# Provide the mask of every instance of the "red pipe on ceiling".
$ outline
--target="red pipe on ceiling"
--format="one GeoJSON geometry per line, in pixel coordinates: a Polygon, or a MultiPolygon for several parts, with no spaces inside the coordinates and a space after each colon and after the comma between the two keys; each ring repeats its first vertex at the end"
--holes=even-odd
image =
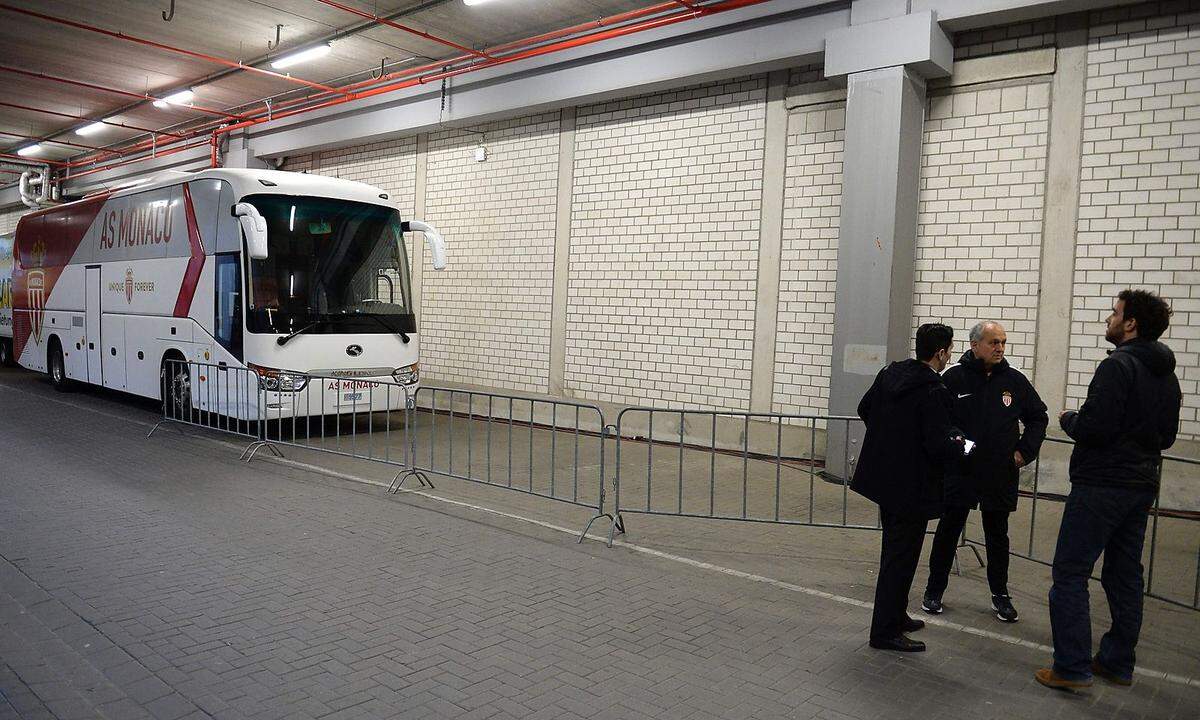
{"type": "MultiPolygon", "coordinates": [[[[82,81],[65,78],[3,65],[0,65],[0,71],[8,72],[38,79],[42,79],[60,83],[124,96],[144,101],[155,101],[159,98],[143,93],[137,93],[98,85],[82,81]]],[[[187,108],[201,112],[220,116],[230,119],[250,119],[245,115],[235,114],[189,103],[185,105],[172,105],[172,107],[187,108]]]]}
{"type": "Polygon", "coordinates": [[[150,40],[77,22],[0,3],[0,9],[82,30],[100,34],[110,37],[151,47],[226,66],[260,74],[289,82],[305,85],[312,88],[337,94],[344,94],[339,89],[287,75],[247,65],[226,59],[176,47],[150,40]]]}
{"type": "MultiPolygon", "coordinates": [[[[274,112],[276,108],[310,102],[326,93],[290,101],[256,117],[233,124],[214,127],[211,123],[192,130],[188,136],[165,143],[158,143],[159,148],[211,132],[215,136],[279,119],[338,105],[483,69],[586,45],[762,3],[768,0],[725,0],[719,2],[592,33],[519,51],[505,56],[474,60],[470,57],[458,57],[404,70],[378,78],[348,85],[337,90],[341,97],[283,112],[274,112]],[[410,76],[464,61],[472,61],[463,67],[430,73],[416,77],[410,76]],[[377,86],[360,92],[348,92],[353,89],[372,85],[377,86]]],[[[522,46],[592,28],[604,28],[621,21],[679,8],[678,3],[673,1],[635,10],[497,47],[522,46]]],[[[123,155],[151,148],[151,141],[143,141],[122,150],[123,155]]],[[[69,168],[93,163],[93,158],[65,164],[69,168]]],[[[115,164],[70,175],[76,177],[119,165],[115,164]]]]}
{"type": "Polygon", "coordinates": [[[486,58],[490,56],[485,53],[464,46],[459,44],[372,14],[342,4],[333,0],[315,0],[321,3],[356,15],[362,18],[370,20],[378,24],[382,24],[458,50],[477,57],[486,58]]]}
{"type": "MultiPolygon", "coordinates": [[[[103,166],[81,171],[70,175],[69,179],[80,177],[151,159],[155,159],[168,156],[207,145],[210,141],[207,137],[203,141],[177,147],[173,147],[157,152],[151,156],[133,158],[103,166]]],[[[28,158],[22,158],[22,160],[28,160],[28,158]]]]}
{"type": "Polygon", "coordinates": [[[187,136],[108,120],[95,120],[82,116],[0,101],[0,107],[6,107],[33,112],[84,121],[94,122],[146,132],[158,135],[162,135],[182,140],[187,139],[187,136]]]}

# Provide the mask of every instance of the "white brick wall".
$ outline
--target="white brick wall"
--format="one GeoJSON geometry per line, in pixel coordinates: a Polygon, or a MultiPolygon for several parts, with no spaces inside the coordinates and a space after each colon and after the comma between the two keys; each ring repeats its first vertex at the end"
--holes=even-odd
{"type": "Polygon", "coordinates": [[[429,142],[425,219],[437,226],[447,239],[450,261],[446,271],[434,271],[428,261],[423,271],[422,324],[422,364],[428,377],[509,389],[542,392],[548,391],[550,330],[554,260],[559,129],[557,113],[473,127],[485,136],[456,129],[433,134],[429,142]],[[486,162],[474,161],[474,148],[481,143],[488,149],[486,162]]]}
{"type": "Polygon", "coordinates": [[[696,407],[748,408],[749,403],[764,146],[766,85],[764,77],[707,85],[582,108],[578,111],[574,168],[565,381],[570,392],[580,397],[626,403],[666,403],[696,407]]]}
{"type": "Polygon", "coordinates": [[[1104,341],[1102,323],[1114,296],[1127,286],[1157,291],[1174,303],[1175,315],[1164,340],[1174,350],[1184,398],[1180,438],[1200,440],[1200,240],[1198,236],[1200,191],[1200,2],[1151,4],[1093,14],[1089,37],[1080,201],[1068,375],[1068,398],[1078,404],[1086,395],[1086,386],[1109,344],[1104,341]]]}
{"type": "Polygon", "coordinates": [[[779,299],[775,363],[773,411],[786,413],[824,413],[828,409],[841,196],[845,114],[844,103],[832,103],[798,108],[789,115],[779,299]]]}
{"type": "Polygon", "coordinates": [[[969,329],[980,319],[994,319],[1005,325],[1008,333],[1008,356],[1013,364],[1032,376],[1039,281],[1049,113],[1049,84],[1038,82],[955,92],[932,97],[924,128],[914,289],[913,327],[928,321],[942,321],[955,328],[956,352],[966,350],[969,329]]]}
{"type": "Polygon", "coordinates": [[[20,217],[32,210],[23,207],[19,209],[13,209],[6,212],[0,212],[0,234],[5,234],[14,232],[20,217]]]}

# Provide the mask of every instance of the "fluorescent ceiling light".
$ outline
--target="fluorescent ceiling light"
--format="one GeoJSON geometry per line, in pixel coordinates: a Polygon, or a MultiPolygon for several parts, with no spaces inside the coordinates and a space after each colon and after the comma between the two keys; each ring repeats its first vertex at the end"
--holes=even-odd
{"type": "Polygon", "coordinates": [[[463,0],[464,5],[470,6],[479,5],[490,0],[463,0]]]}
{"type": "Polygon", "coordinates": [[[106,124],[101,122],[94,122],[79,128],[75,131],[77,135],[86,136],[94,134],[102,130],[106,127],[106,124]]]}
{"type": "Polygon", "coordinates": [[[158,108],[165,108],[169,105],[178,105],[190,102],[194,96],[194,92],[190,89],[185,89],[154,102],[153,105],[158,108]]]}
{"type": "Polygon", "coordinates": [[[284,56],[272,62],[271,66],[276,69],[281,69],[319,58],[327,54],[331,51],[331,44],[326,43],[284,56]]]}
{"type": "Polygon", "coordinates": [[[21,148],[17,150],[17,154],[21,156],[27,156],[35,154],[42,150],[42,145],[35,143],[21,148]]]}

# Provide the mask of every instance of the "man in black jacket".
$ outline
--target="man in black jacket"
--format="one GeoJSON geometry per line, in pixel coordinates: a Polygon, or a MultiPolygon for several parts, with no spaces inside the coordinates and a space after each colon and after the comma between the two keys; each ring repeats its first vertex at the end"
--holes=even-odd
{"type": "Polygon", "coordinates": [[[858,415],[866,423],[866,434],[850,488],[879,505],[882,528],[881,557],[870,637],[871,648],[923,652],[925,644],[911,639],[904,633],[919,630],[925,623],[907,616],[908,596],[919,560],[928,520],[939,516],[942,509],[942,467],[945,460],[962,452],[962,435],[950,425],[950,396],[939,374],[951,359],[952,329],[942,324],[925,324],[916,333],[916,359],[892,363],[879,372],[873,384],[858,405],[858,415]]]}
{"type": "Polygon", "coordinates": [[[1008,518],[1017,508],[1019,468],[1031,462],[1038,454],[1049,423],[1045,405],[1030,382],[1004,358],[1007,336],[1001,324],[985,320],[970,330],[970,350],[941,377],[954,398],[952,423],[978,445],[969,456],[949,463],[946,469],[946,510],[939,521],[930,553],[930,572],[922,608],[933,615],[943,612],[942,597],[946,588],[957,545],[971,508],[980,507],[987,554],[987,575],[992,597],[992,609],[1002,622],[1016,622],[1018,617],[1007,588],[1009,557],[1008,518]],[[1022,434],[1017,421],[1025,427],[1022,434]]]}
{"type": "Polygon", "coordinates": [[[1173,445],[1179,421],[1181,394],[1171,350],[1157,340],[1168,327],[1171,311],[1165,300],[1143,290],[1121,291],[1106,322],[1106,339],[1117,347],[1098,366],[1081,409],[1060,414],[1060,426],[1076,443],[1070,462],[1071,490],[1064,507],[1053,565],[1049,605],[1054,647],[1053,667],[1038,670],[1034,676],[1042,684],[1059,690],[1091,686],[1093,673],[1119,685],[1131,685],[1142,615],[1143,570],[1141,560],[1148,514],[1158,492],[1162,451],[1173,445]],[[1093,659],[1087,582],[1100,552],[1105,554],[1101,580],[1110,608],[1112,626],[1100,641],[1099,651],[1093,659]]]}

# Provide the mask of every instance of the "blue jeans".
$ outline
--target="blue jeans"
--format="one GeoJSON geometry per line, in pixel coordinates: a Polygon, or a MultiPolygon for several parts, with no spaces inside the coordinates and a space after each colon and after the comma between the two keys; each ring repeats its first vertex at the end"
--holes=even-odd
{"type": "Polygon", "coordinates": [[[1088,585],[1091,573],[1100,554],[1104,553],[1101,583],[1107,597],[1112,620],[1111,628],[1102,638],[1096,659],[1108,670],[1125,679],[1132,679],[1143,608],[1143,569],[1141,561],[1148,515],[1156,494],[1154,488],[1073,485],[1064,507],[1052,570],[1053,584],[1048,596],[1054,648],[1054,670],[1059,676],[1073,680],[1085,680],[1091,677],[1092,645],[1088,585]]]}

